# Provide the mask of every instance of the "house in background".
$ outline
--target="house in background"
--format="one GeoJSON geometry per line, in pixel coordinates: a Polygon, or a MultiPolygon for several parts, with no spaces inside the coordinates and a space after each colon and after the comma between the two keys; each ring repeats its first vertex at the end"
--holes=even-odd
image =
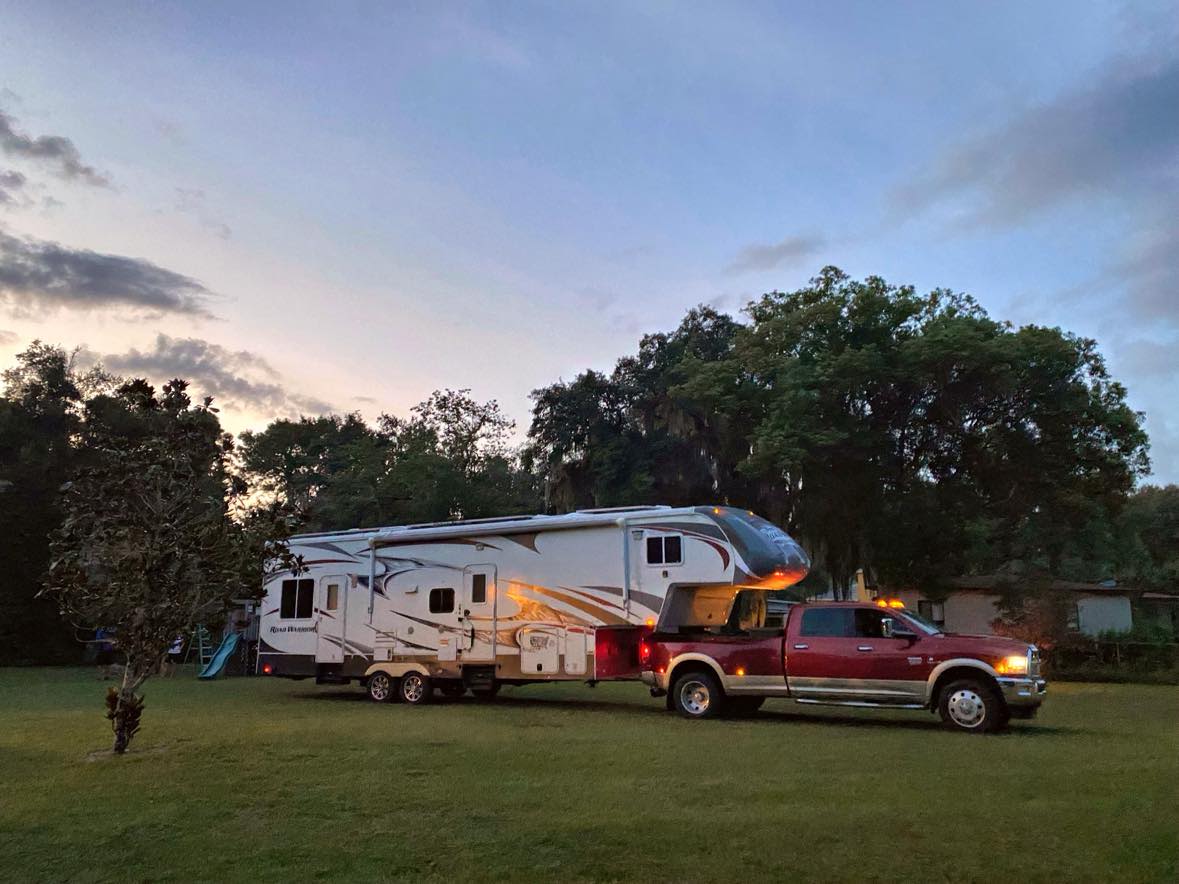
{"type": "MultiPolygon", "coordinates": [[[[991,624],[999,615],[998,607],[1005,578],[1000,575],[975,576],[951,579],[952,592],[943,600],[937,601],[925,597],[916,589],[891,590],[888,595],[901,599],[907,607],[916,611],[948,632],[975,634],[993,634],[991,624]]],[[[1179,597],[1158,593],[1144,594],[1141,590],[1118,585],[1114,580],[1095,583],[1056,580],[1051,583],[1051,589],[1068,592],[1075,602],[1070,626],[1085,635],[1094,636],[1109,632],[1126,632],[1133,627],[1134,609],[1132,602],[1146,595],[1156,596],[1150,602],[1161,611],[1177,609],[1179,597]]]]}

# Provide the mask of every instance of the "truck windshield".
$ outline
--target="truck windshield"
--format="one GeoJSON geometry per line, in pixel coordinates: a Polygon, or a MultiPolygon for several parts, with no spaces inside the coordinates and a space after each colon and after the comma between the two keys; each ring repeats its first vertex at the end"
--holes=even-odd
{"type": "Polygon", "coordinates": [[[905,609],[900,618],[908,621],[921,632],[931,635],[941,634],[942,630],[936,626],[933,622],[925,618],[917,612],[905,609]]]}

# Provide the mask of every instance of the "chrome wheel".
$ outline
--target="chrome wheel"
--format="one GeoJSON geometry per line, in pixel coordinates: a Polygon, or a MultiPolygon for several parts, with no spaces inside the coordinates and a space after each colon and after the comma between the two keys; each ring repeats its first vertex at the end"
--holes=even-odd
{"type": "Polygon", "coordinates": [[[947,705],[947,711],[952,721],[961,728],[973,729],[982,724],[986,717],[987,710],[985,701],[976,691],[966,688],[959,688],[950,695],[947,705]]]}
{"type": "Polygon", "coordinates": [[[680,689],[680,705],[689,715],[707,715],[711,702],[711,693],[708,685],[698,679],[689,679],[683,683],[680,689]]]}
{"type": "Polygon", "coordinates": [[[389,676],[383,673],[377,673],[370,678],[368,684],[368,692],[371,699],[377,702],[387,702],[390,698],[393,692],[393,687],[392,682],[389,676]]]}
{"type": "Polygon", "coordinates": [[[424,679],[421,675],[414,673],[410,673],[402,678],[401,689],[401,696],[407,703],[414,704],[422,702],[426,695],[427,687],[424,679]]]}

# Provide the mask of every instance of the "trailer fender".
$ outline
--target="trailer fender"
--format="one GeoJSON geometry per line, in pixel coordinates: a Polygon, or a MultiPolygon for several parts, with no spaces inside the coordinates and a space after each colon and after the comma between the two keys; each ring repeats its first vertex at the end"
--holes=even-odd
{"type": "Polygon", "coordinates": [[[396,663],[392,662],[380,662],[369,666],[365,673],[365,680],[378,672],[383,672],[391,677],[399,679],[410,672],[415,672],[430,678],[430,673],[427,667],[421,663],[411,662],[396,663]]]}

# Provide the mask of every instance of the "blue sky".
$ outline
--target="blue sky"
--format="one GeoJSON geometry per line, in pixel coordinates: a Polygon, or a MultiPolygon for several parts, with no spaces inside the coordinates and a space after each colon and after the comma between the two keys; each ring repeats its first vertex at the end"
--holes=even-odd
{"type": "Polygon", "coordinates": [[[526,429],[529,390],[632,352],[641,333],[673,327],[688,307],[706,301],[733,311],[765,290],[797,287],[827,263],[900,282],[970,291],[998,318],[1055,325],[1097,338],[1152,433],[1156,481],[1179,481],[1179,418],[1173,416],[1179,330],[1179,20],[1165,4],[881,3],[99,4],[0,1],[0,359],[36,338],[78,346],[126,373],[185,374],[221,400],[231,429],[262,425],[271,417],[327,409],[402,413],[437,387],[470,387],[479,398],[497,398],[526,429]]]}

